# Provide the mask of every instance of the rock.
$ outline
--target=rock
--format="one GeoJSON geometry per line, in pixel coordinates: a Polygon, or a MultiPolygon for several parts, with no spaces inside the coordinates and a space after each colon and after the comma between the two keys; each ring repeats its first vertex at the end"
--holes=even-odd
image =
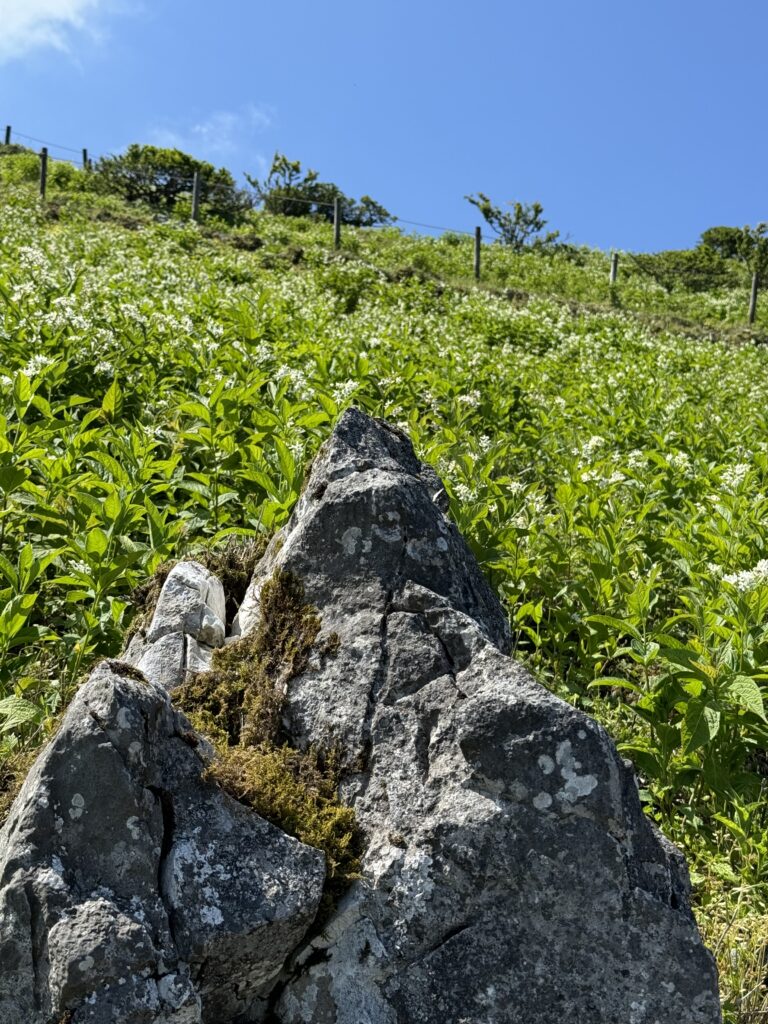
{"type": "Polygon", "coordinates": [[[294,840],[202,778],[211,752],[171,704],[166,691],[121,662],[101,665],[76,696],[55,739],[37,760],[0,833],[0,1020],[5,1024],[45,1024],[65,1018],[74,1024],[209,1024],[258,1019],[273,980],[314,919],[324,884],[323,854],[294,840]]]}
{"type": "Polygon", "coordinates": [[[105,662],[78,694],[56,738],[37,761],[0,833],[0,1022],[7,1024],[243,1024],[582,1024],[716,1024],[721,1020],[714,963],[695,927],[684,860],[642,813],[634,775],[599,725],[547,691],[510,657],[505,615],[456,527],[446,518],[443,486],[400,432],[351,409],[321,451],[291,520],[266,551],[233,627],[238,634],[257,628],[263,584],[279,572],[295,574],[321,618],[321,633],[306,667],[285,685],[284,731],[295,746],[341,747],[345,769],[342,795],[353,805],[366,842],[361,875],[321,927],[312,927],[324,880],[324,859],[204,781],[210,750],[172,706],[169,692],[224,642],[224,597],[202,565],[183,563],[170,574],[146,637],[133,640],[126,657],[148,669],[149,681],[128,664],[105,662]]]}
{"type": "Polygon", "coordinates": [[[192,561],[179,562],[171,571],[164,583],[147,635],[148,643],[155,643],[161,636],[180,631],[212,647],[223,646],[225,633],[226,607],[225,597],[222,585],[216,576],[199,563],[192,561]]]}
{"type": "Polygon", "coordinates": [[[272,997],[277,1019],[287,1024],[553,1024],[569,1020],[597,1024],[711,1024],[721,1021],[714,960],[702,944],[690,907],[688,877],[682,856],[653,827],[642,811],[633,774],[600,726],[548,692],[509,657],[505,617],[462,538],[444,515],[440,483],[398,431],[351,409],[321,451],[291,521],[270,545],[240,611],[236,628],[246,633],[258,623],[260,587],[278,570],[297,574],[321,615],[323,634],[337,633],[340,641],[336,658],[314,657],[305,672],[288,683],[284,728],[297,746],[342,744],[350,773],[344,788],[367,838],[362,877],[342,901],[329,924],[297,950],[272,997]]]}
{"type": "Polygon", "coordinates": [[[350,765],[362,757],[368,745],[375,694],[381,686],[383,631],[391,602],[406,580],[423,586],[430,599],[465,612],[488,639],[505,651],[509,646],[509,623],[456,526],[445,517],[445,492],[434,470],[417,461],[408,438],[352,409],[346,413],[313,464],[313,471],[286,529],[274,537],[256,571],[233,627],[235,632],[249,633],[258,622],[260,589],[279,567],[288,569],[302,580],[309,601],[321,610],[324,635],[338,633],[343,639],[337,658],[321,663],[291,684],[291,734],[299,743],[332,738],[340,743],[350,765]]]}
{"type": "Polygon", "coordinates": [[[224,645],[226,629],[226,603],[223,587],[217,577],[195,560],[177,563],[168,575],[162,588],[150,625],[145,634],[135,636],[127,648],[124,658],[149,678],[170,691],[183,683],[188,673],[205,671],[210,667],[213,650],[224,645]]]}

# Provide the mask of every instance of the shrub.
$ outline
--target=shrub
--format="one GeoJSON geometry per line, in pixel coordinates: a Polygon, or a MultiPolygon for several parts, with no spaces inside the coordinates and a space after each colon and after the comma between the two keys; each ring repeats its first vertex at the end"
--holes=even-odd
{"type": "Polygon", "coordinates": [[[131,144],[123,154],[101,158],[96,165],[93,177],[100,190],[119,195],[130,202],[139,201],[166,212],[171,212],[182,197],[188,197],[192,190],[193,179],[196,172],[201,175],[201,200],[210,214],[230,223],[238,223],[253,205],[251,198],[245,190],[237,188],[230,172],[222,168],[217,169],[211,164],[197,159],[179,150],[145,145],[131,144]]]}
{"type": "Polygon", "coordinates": [[[395,218],[380,204],[367,195],[362,196],[359,202],[347,196],[334,183],[318,181],[318,172],[310,169],[302,174],[300,161],[289,161],[283,154],[275,153],[269,175],[262,181],[245,175],[266,212],[286,216],[310,216],[329,221],[333,220],[334,200],[339,199],[342,223],[352,226],[371,227],[380,224],[390,224],[395,218]]]}

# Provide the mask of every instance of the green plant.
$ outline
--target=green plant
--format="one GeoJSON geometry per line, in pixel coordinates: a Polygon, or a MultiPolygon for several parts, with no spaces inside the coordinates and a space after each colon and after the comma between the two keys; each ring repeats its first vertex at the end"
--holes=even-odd
{"type": "Polygon", "coordinates": [[[559,236],[559,232],[542,233],[547,222],[543,217],[543,206],[539,203],[525,204],[516,201],[507,205],[512,206],[512,212],[507,212],[494,205],[488,196],[479,192],[476,196],[464,196],[470,203],[478,208],[489,226],[499,237],[500,241],[514,251],[520,252],[531,246],[546,248],[552,246],[559,236]]]}
{"type": "Polygon", "coordinates": [[[148,145],[130,144],[123,154],[102,157],[97,161],[91,179],[94,187],[110,194],[116,194],[131,202],[139,201],[166,211],[172,211],[183,198],[191,194],[194,175],[199,174],[201,186],[201,199],[209,214],[230,223],[238,223],[251,207],[251,201],[245,190],[238,190],[230,173],[222,168],[217,169],[211,164],[197,159],[179,150],[148,145]]]}
{"type": "MultiPolygon", "coordinates": [[[[744,893],[733,935],[739,956],[723,987],[728,1013],[761,1007],[759,946],[744,939],[751,922],[759,935],[768,900],[763,801],[767,727],[760,710],[768,688],[765,562],[768,552],[768,350],[756,341],[768,328],[768,310],[758,310],[755,333],[743,332],[744,274],[734,263],[734,282],[703,291],[665,289],[641,273],[621,274],[615,309],[606,304],[607,257],[598,251],[487,246],[480,287],[472,280],[472,238],[419,238],[386,226],[374,232],[347,227],[343,255],[332,253],[332,231],[326,221],[251,211],[246,229],[188,227],[73,185],[55,192],[56,221],[49,219],[33,181],[4,186],[0,218],[0,550],[5,603],[22,597],[6,620],[0,702],[12,698],[0,723],[0,769],[14,787],[23,773],[19,759],[46,739],[78,683],[97,658],[118,656],[127,630],[142,623],[130,597],[164,564],[189,555],[223,559],[238,589],[247,575],[236,545],[259,547],[286,521],[301,492],[307,464],[349,402],[400,425],[442,478],[457,522],[509,614],[516,654],[545,685],[599,719],[636,763],[646,812],[683,848],[693,869],[700,920],[717,943],[731,891],[744,893]],[[261,241],[257,251],[237,249],[233,240],[247,230],[261,241]]],[[[291,816],[300,769],[279,743],[263,763],[291,816]]],[[[246,764],[232,763],[232,787],[249,794],[256,770],[251,748],[226,743],[246,764]]]]}
{"type": "Polygon", "coordinates": [[[262,181],[246,175],[249,184],[254,188],[257,198],[267,212],[284,216],[308,217],[313,216],[332,222],[334,202],[339,202],[342,223],[359,227],[368,227],[391,223],[394,218],[384,207],[369,196],[364,195],[359,202],[347,196],[335,184],[319,181],[318,172],[310,169],[302,173],[300,161],[290,161],[283,154],[275,153],[268,176],[262,181]]]}
{"type": "Polygon", "coordinates": [[[670,294],[677,288],[699,293],[710,291],[720,288],[739,286],[739,275],[723,256],[710,247],[702,246],[689,250],[676,250],[647,254],[630,254],[629,272],[637,272],[649,278],[670,294]]]}

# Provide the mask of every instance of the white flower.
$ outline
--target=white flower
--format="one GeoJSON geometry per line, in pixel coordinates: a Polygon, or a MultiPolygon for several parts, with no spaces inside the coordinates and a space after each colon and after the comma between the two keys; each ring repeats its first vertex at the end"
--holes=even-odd
{"type": "Polygon", "coordinates": [[[333,398],[336,403],[342,403],[354,394],[358,389],[359,385],[357,381],[349,379],[336,385],[332,388],[332,394],[333,398]]]}
{"type": "Polygon", "coordinates": [[[480,404],[481,398],[480,392],[477,390],[473,390],[463,395],[459,395],[458,401],[463,404],[469,405],[476,407],[480,404]]]}
{"type": "Polygon", "coordinates": [[[721,479],[722,484],[728,491],[735,491],[743,481],[749,472],[751,467],[745,463],[738,463],[730,467],[727,467],[723,472],[721,479]]]}
{"type": "Polygon", "coordinates": [[[38,374],[47,367],[54,363],[54,359],[41,354],[35,354],[29,361],[25,367],[23,372],[28,376],[32,377],[38,374]]]}
{"type": "Polygon", "coordinates": [[[722,578],[726,582],[732,585],[740,592],[747,592],[752,590],[761,585],[768,583],[768,559],[760,559],[752,569],[744,570],[730,574],[724,574],[722,578]]]}

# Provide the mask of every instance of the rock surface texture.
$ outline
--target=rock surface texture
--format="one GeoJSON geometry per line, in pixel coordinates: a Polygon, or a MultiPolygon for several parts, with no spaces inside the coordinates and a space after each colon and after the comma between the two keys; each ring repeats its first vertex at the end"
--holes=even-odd
{"type": "Polygon", "coordinates": [[[286,725],[296,744],[342,742],[352,771],[346,790],[367,839],[363,879],[347,894],[327,928],[295,954],[273,997],[277,1019],[287,1024],[710,1024],[720,1020],[716,971],[692,918],[684,859],[651,825],[641,810],[634,777],[601,727],[546,691],[507,655],[506,620],[461,536],[444,515],[442,486],[432,470],[419,463],[404,435],[353,410],[346,413],[318,458],[290,523],[269,547],[239,613],[239,628],[246,632],[258,622],[260,588],[277,568],[294,572],[305,582],[307,599],[320,610],[324,631],[336,631],[341,640],[337,659],[317,663],[288,685],[286,725]]]}
{"type": "Polygon", "coordinates": [[[209,649],[223,642],[223,600],[212,598],[198,568],[180,567],[141,647],[130,652],[151,678],[142,681],[130,666],[106,662],[73,702],[58,737],[39,759],[0,834],[0,1023],[5,1024],[107,1024],[254,1024],[265,1020],[285,1024],[716,1024],[720,1019],[715,968],[692,919],[684,859],[643,817],[633,775],[601,727],[540,687],[509,655],[505,616],[458,532],[446,517],[443,487],[400,432],[351,409],[321,450],[291,521],[269,546],[239,612],[235,633],[257,628],[261,588],[279,569],[297,575],[322,619],[321,640],[338,633],[337,657],[317,657],[287,685],[283,727],[296,747],[340,745],[347,761],[343,795],[354,806],[366,843],[362,875],[321,927],[312,926],[325,874],[321,855],[278,831],[201,779],[207,748],[172,707],[168,692],[191,666],[185,659],[174,677],[147,660],[166,637],[181,636],[209,649]]]}
{"type": "Polygon", "coordinates": [[[128,646],[125,659],[153,681],[170,690],[180,685],[190,672],[203,672],[210,667],[213,650],[225,643],[226,604],[224,590],[218,578],[201,564],[193,561],[177,563],[166,578],[149,626],[145,631],[135,634],[128,646]]]}
{"type": "Polygon", "coordinates": [[[323,854],[297,842],[200,778],[208,753],[182,716],[173,709],[166,691],[121,662],[100,665],[72,703],[57,737],[36,762],[0,834],[0,1021],[4,1024],[191,1024],[259,1020],[276,975],[315,917],[325,876],[323,854]]]}

